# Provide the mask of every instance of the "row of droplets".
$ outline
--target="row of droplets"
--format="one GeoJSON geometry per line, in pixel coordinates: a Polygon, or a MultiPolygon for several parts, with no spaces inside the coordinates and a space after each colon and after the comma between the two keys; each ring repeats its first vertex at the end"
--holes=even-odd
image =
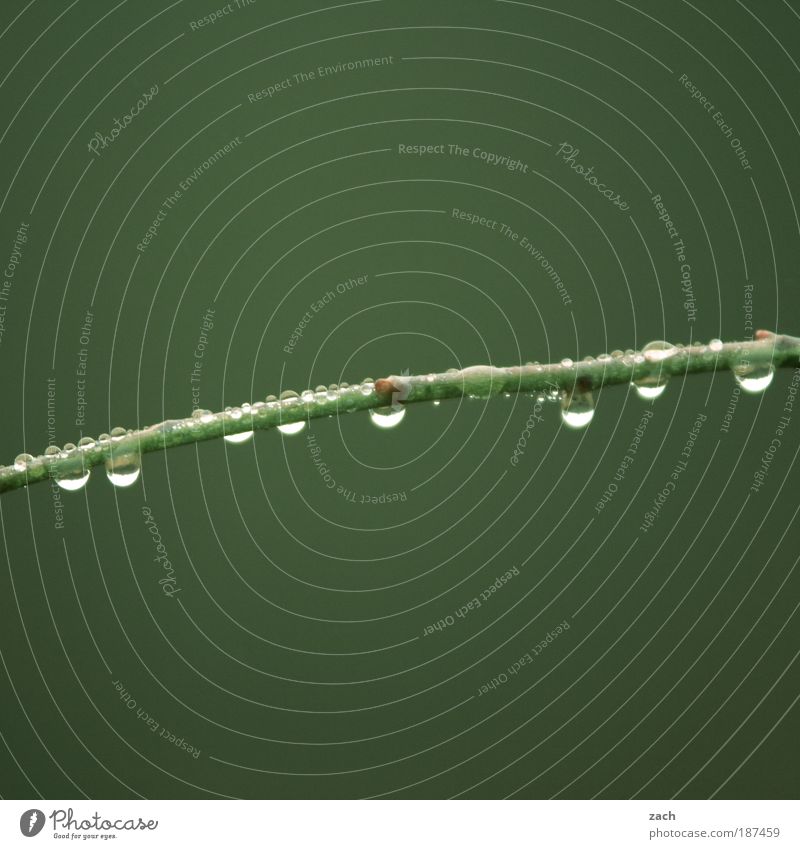
{"type": "MultiPolygon", "coordinates": [[[[589,424],[595,414],[592,392],[575,390],[571,392],[556,390],[536,396],[539,403],[548,400],[560,400],[562,420],[571,428],[582,428],[589,424]]],[[[600,362],[607,363],[618,361],[629,367],[645,363],[660,364],[679,353],[687,349],[659,339],[645,345],[640,352],[629,350],[625,352],[619,351],[600,355],[596,360],[592,357],[585,358],[584,363],[600,362]]],[[[765,390],[773,380],[774,368],[771,363],[752,364],[744,353],[732,369],[736,382],[745,392],[759,393],[765,390]]],[[[637,394],[645,400],[653,400],[661,396],[667,388],[669,373],[660,370],[658,372],[630,382],[637,394]]],[[[696,353],[702,355],[706,353],[717,354],[722,351],[724,344],[720,339],[712,339],[707,346],[701,345],[696,353]]],[[[572,360],[566,359],[561,361],[562,367],[571,368],[575,365],[572,360]]]]}
{"type": "MultiPolygon", "coordinates": [[[[141,469],[139,453],[129,448],[116,452],[112,445],[133,432],[122,428],[114,428],[110,434],[101,434],[99,438],[82,437],[76,445],[68,443],[62,448],[51,444],[45,451],[45,457],[66,458],[73,452],[87,450],[98,444],[111,443],[112,449],[105,463],[106,474],[112,484],[119,487],[129,487],[139,479],[141,469]]],[[[367,378],[359,384],[321,385],[314,390],[308,389],[300,393],[288,389],[279,396],[269,395],[265,401],[226,409],[224,415],[234,422],[266,410],[340,400],[349,393],[359,393],[369,397],[375,390],[374,380],[367,378]]],[[[539,403],[560,401],[562,420],[571,428],[582,428],[588,425],[594,416],[594,401],[591,391],[552,389],[535,394],[539,403]]],[[[661,363],[685,349],[661,340],[649,343],[640,351],[618,351],[584,359],[583,363],[619,361],[626,365],[633,366],[647,362],[652,364],[661,363]]],[[[772,382],[774,370],[771,364],[752,365],[744,357],[733,369],[734,377],[743,390],[752,393],[764,391],[772,382]]],[[[652,401],[664,394],[670,374],[660,372],[634,381],[632,385],[639,396],[652,401]]],[[[397,426],[405,418],[406,408],[398,405],[369,410],[370,419],[378,428],[387,429],[397,426]]],[[[57,485],[67,491],[79,491],[88,482],[91,470],[83,468],[55,478],[57,485]]],[[[198,427],[213,420],[214,414],[207,410],[196,409],[190,420],[174,422],[174,427],[198,427]]],[[[276,426],[285,435],[299,434],[305,427],[306,421],[301,420],[276,426]]],[[[250,430],[223,435],[226,442],[240,444],[252,439],[254,431],[250,430]]],[[[21,454],[14,460],[14,469],[23,472],[34,459],[30,454],[21,454]]],[[[723,343],[715,338],[706,347],[710,353],[722,351],[723,343]]],[[[576,364],[568,358],[560,362],[564,368],[571,368],[576,364]]]]}
{"type": "MultiPolygon", "coordinates": [[[[100,445],[111,444],[111,451],[105,462],[105,469],[108,480],[117,487],[129,487],[137,481],[141,472],[140,453],[128,446],[115,452],[113,445],[134,432],[121,427],[112,429],[111,434],[101,434],[98,438],[82,437],[77,444],[67,443],[61,448],[52,444],[45,449],[44,456],[53,459],[64,459],[78,452],[86,451],[100,445]]],[[[353,386],[343,383],[339,385],[319,386],[313,391],[309,389],[299,394],[288,389],[278,397],[271,395],[261,402],[226,408],[224,416],[235,422],[264,410],[273,410],[279,407],[293,407],[297,405],[336,401],[349,392],[368,396],[374,392],[375,384],[370,377],[353,386]]],[[[67,491],[77,491],[83,488],[90,478],[91,469],[83,467],[72,472],[58,475],[54,479],[58,486],[67,491]]],[[[399,424],[405,414],[405,408],[388,407],[370,411],[371,420],[380,428],[389,428],[399,424]]],[[[195,409],[190,420],[172,422],[172,428],[195,428],[212,421],[215,415],[209,410],[195,409]]],[[[306,427],[306,421],[302,420],[276,426],[285,436],[299,433],[306,427]]],[[[240,444],[253,438],[253,430],[223,435],[229,443],[240,444]]],[[[19,454],[14,461],[14,470],[22,472],[36,459],[30,454],[19,454]]]]}
{"type": "MultiPolygon", "coordinates": [[[[77,444],[67,443],[61,448],[56,445],[49,445],[44,452],[44,456],[52,460],[68,458],[76,453],[92,449],[99,445],[111,444],[111,452],[105,463],[106,475],[112,484],[119,487],[132,486],[140,476],[141,468],[139,451],[126,447],[115,450],[114,445],[134,432],[117,426],[108,434],[102,434],[96,439],[87,436],[80,439],[77,444]]],[[[71,472],[57,475],[54,480],[61,489],[68,491],[76,491],[82,489],[89,480],[91,469],[83,467],[71,472]]],[[[14,468],[18,471],[24,471],[36,459],[29,454],[22,454],[15,457],[14,468]]]]}

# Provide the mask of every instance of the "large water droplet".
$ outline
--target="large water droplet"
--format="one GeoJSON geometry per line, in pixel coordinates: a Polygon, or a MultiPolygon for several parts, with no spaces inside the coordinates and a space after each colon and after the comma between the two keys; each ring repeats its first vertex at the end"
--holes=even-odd
{"type": "MultiPolygon", "coordinates": [[[[658,373],[641,378],[631,382],[639,397],[647,400],[653,400],[661,396],[665,390],[670,376],[659,369],[658,373]]],[[[645,362],[653,364],[662,362],[677,353],[678,349],[669,342],[659,340],[648,343],[642,350],[642,356],[645,362]]],[[[634,354],[633,362],[640,362],[634,354]]]]}
{"type": "Polygon", "coordinates": [[[296,434],[303,430],[306,424],[307,423],[303,420],[295,422],[289,423],[277,426],[277,429],[284,434],[289,435],[296,434]]]}
{"type": "Polygon", "coordinates": [[[122,427],[115,427],[111,429],[110,435],[112,439],[119,439],[127,435],[127,430],[122,427]]]}
{"type": "Polygon", "coordinates": [[[16,457],[13,464],[15,470],[20,472],[25,471],[34,460],[33,456],[24,452],[16,457]]]}
{"type": "Polygon", "coordinates": [[[406,408],[399,406],[394,406],[390,407],[383,407],[369,410],[370,417],[373,424],[383,429],[388,429],[397,426],[403,419],[406,413],[406,408]]]}
{"type": "Polygon", "coordinates": [[[226,441],[233,444],[239,444],[247,441],[253,437],[253,431],[238,432],[240,433],[225,434],[222,438],[226,441]]]}
{"type": "Polygon", "coordinates": [[[653,400],[661,396],[666,389],[667,380],[664,376],[660,378],[647,378],[632,383],[639,397],[646,400],[653,400]]]}
{"type": "MultiPolygon", "coordinates": [[[[296,434],[303,430],[306,423],[303,419],[299,421],[278,425],[277,429],[285,435],[291,435],[296,434]]],[[[291,390],[287,390],[282,392],[280,397],[281,405],[286,406],[293,406],[299,403],[300,399],[297,393],[291,390]]]]}
{"type": "Polygon", "coordinates": [[[88,481],[90,476],[90,468],[59,476],[55,478],[56,484],[61,488],[67,491],[76,491],[82,489],[88,481]]]}
{"type": "Polygon", "coordinates": [[[110,456],[106,459],[105,466],[107,477],[112,484],[118,487],[128,487],[135,483],[139,477],[141,469],[139,453],[134,450],[112,449],[110,456]]]}
{"type": "Polygon", "coordinates": [[[754,366],[746,362],[742,362],[733,369],[734,377],[736,381],[742,389],[749,393],[757,394],[765,390],[772,382],[774,375],[774,367],[770,364],[754,366]]]}
{"type": "Polygon", "coordinates": [[[594,416],[594,403],[591,391],[584,391],[576,389],[571,392],[565,392],[561,399],[561,415],[565,424],[572,428],[578,429],[587,426],[594,416]]]}

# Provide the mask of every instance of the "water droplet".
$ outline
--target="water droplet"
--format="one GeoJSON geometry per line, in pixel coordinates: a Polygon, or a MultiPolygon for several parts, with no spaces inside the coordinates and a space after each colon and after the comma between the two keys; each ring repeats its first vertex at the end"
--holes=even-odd
{"type": "Polygon", "coordinates": [[[59,454],[61,449],[56,445],[51,444],[46,447],[44,451],[45,456],[53,456],[59,454]]]}
{"type": "Polygon", "coordinates": [[[311,389],[307,389],[302,392],[300,397],[304,403],[308,404],[312,404],[315,399],[314,393],[311,389]]]}
{"type": "Polygon", "coordinates": [[[607,363],[611,361],[612,357],[607,353],[601,353],[598,357],[598,361],[600,362],[607,363]]]}
{"type": "Polygon", "coordinates": [[[656,340],[649,343],[643,347],[642,352],[646,361],[652,363],[661,362],[676,354],[678,349],[672,344],[668,342],[660,340],[656,340]]]}
{"type": "Polygon", "coordinates": [[[723,342],[719,339],[712,339],[709,343],[709,349],[716,353],[720,352],[723,348],[723,342]]]}
{"type": "Polygon", "coordinates": [[[78,446],[80,449],[87,450],[95,446],[95,440],[91,437],[82,437],[78,442],[78,446]]]}
{"type": "Polygon", "coordinates": [[[435,406],[439,406],[441,402],[437,399],[436,398],[433,402],[434,407],[435,406]]]}
{"type": "Polygon", "coordinates": [[[746,360],[734,367],[733,371],[734,377],[739,386],[745,391],[749,393],[756,394],[764,391],[772,382],[774,375],[774,367],[770,364],[765,364],[756,366],[750,365],[746,360]]]}
{"type": "Polygon", "coordinates": [[[113,449],[110,455],[106,460],[105,467],[108,480],[116,487],[127,487],[132,485],[139,479],[141,468],[140,457],[137,451],[128,449],[127,450],[113,449]]]}
{"type": "Polygon", "coordinates": [[[571,392],[565,392],[561,399],[561,415],[565,424],[572,428],[578,429],[587,426],[594,416],[594,402],[591,392],[576,389],[571,392]]]}
{"type": "Polygon", "coordinates": [[[361,393],[366,396],[370,395],[374,390],[374,381],[370,378],[365,378],[362,382],[360,388],[361,393]]]}
{"type": "Polygon", "coordinates": [[[657,379],[644,379],[640,381],[632,383],[639,397],[646,400],[653,400],[661,396],[666,389],[667,379],[662,379],[659,383],[657,379]],[[645,380],[655,381],[648,384],[645,380]]]}
{"type": "Polygon", "coordinates": [[[111,431],[110,435],[112,439],[119,439],[127,435],[127,430],[122,427],[114,427],[111,431]]]}
{"type": "Polygon", "coordinates": [[[395,427],[402,421],[406,413],[405,407],[397,406],[383,407],[375,409],[370,409],[369,412],[372,423],[381,428],[386,429],[395,427]]]}
{"type": "Polygon", "coordinates": [[[284,434],[289,435],[296,434],[303,430],[306,424],[307,423],[303,420],[295,422],[289,423],[277,426],[277,429],[284,434]]]}
{"type": "Polygon", "coordinates": [[[229,443],[238,444],[245,442],[253,436],[253,430],[236,433],[226,434],[222,438],[229,443]]]}
{"type": "Polygon", "coordinates": [[[76,450],[76,445],[68,442],[64,444],[63,451],[66,452],[70,452],[76,450]]]}
{"type": "Polygon", "coordinates": [[[24,453],[17,456],[14,461],[13,466],[16,471],[25,471],[34,460],[34,456],[24,453]]]}
{"type": "Polygon", "coordinates": [[[110,435],[106,433],[101,433],[98,438],[98,442],[106,442],[110,441],[110,435]]]}
{"type": "MultiPolygon", "coordinates": [[[[646,400],[653,400],[661,396],[665,390],[670,376],[660,370],[657,374],[650,375],[631,382],[639,397],[646,400]]],[[[642,350],[642,356],[645,362],[652,363],[659,363],[678,352],[678,349],[670,343],[661,340],[648,343],[642,350]]]]}
{"type": "Polygon", "coordinates": [[[619,359],[623,357],[624,356],[622,351],[618,349],[615,350],[611,352],[611,357],[614,359],[619,359]]]}
{"type": "Polygon", "coordinates": [[[569,358],[565,358],[561,360],[561,366],[565,368],[572,368],[574,364],[573,362],[574,361],[569,358]]]}
{"type": "Polygon", "coordinates": [[[62,489],[66,491],[76,491],[82,489],[88,481],[90,476],[90,469],[84,469],[71,473],[62,475],[55,478],[56,484],[62,489]]]}
{"type": "Polygon", "coordinates": [[[328,388],[326,392],[326,396],[327,400],[331,401],[335,401],[339,396],[339,387],[335,384],[331,384],[328,388]]]}
{"type": "MultiPolygon", "coordinates": [[[[286,424],[278,425],[277,429],[285,435],[291,435],[301,432],[305,426],[306,422],[303,420],[292,422],[286,424]]],[[[297,393],[291,390],[285,390],[280,397],[281,405],[286,406],[293,406],[299,403],[300,399],[297,393]]]]}

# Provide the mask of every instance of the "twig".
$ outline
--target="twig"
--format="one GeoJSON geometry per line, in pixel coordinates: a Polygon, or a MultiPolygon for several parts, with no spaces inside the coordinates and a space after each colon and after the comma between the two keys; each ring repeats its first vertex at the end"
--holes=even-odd
{"type": "Polygon", "coordinates": [[[509,367],[476,366],[429,375],[393,375],[376,381],[304,392],[301,397],[293,393],[216,413],[197,411],[189,418],[168,420],[133,432],[119,428],[95,440],[83,438],[78,446],[50,447],[41,456],[20,455],[11,466],[0,467],[0,493],[52,478],[68,489],[79,489],[93,466],[104,464],[112,481],[123,486],[137,479],[141,455],[171,447],[277,427],[347,412],[401,410],[409,404],[464,397],[488,398],[500,394],[526,393],[560,400],[568,421],[570,408],[584,412],[576,413],[576,423],[583,424],[591,418],[593,389],[632,382],[654,397],[669,377],[730,369],[745,386],[764,387],[773,368],[800,366],[800,339],[758,330],[753,341],[723,343],[716,340],[707,345],[669,346],[652,344],[639,352],[619,352],[576,362],[566,359],[554,365],[529,364],[509,367]]]}

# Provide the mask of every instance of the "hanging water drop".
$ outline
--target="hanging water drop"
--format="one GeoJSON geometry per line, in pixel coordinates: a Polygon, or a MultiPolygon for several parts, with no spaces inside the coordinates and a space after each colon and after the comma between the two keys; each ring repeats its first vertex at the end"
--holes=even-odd
{"type": "MultiPolygon", "coordinates": [[[[278,425],[277,428],[280,432],[286,435],[291,435],[296,434],[303,430],[306,423],[303,419],[299,421],[278,425]]],[[[300,401],[298,394],[291,390],[287,390],[281,393],[280,399],[281,405],[289,407],[297,405],[300,401]]]]}
{"type": "Polygon", "coordinates": [[[572,428],[577,429],[587,426],[594,416],[594,403],[591,391],[576,388],[564,393],[561,398],[561,416],[565,424],[572,428]]]}
{"type": "Polygon", "coordinates": [[[772,382],[774,375],[774,369],[771,363],[759,365],[751,365],[748,361],[744,360],[735,366],[733,370],[734,377],[739,386],[745,391],[752,394],[757,394],[763,392],[772,382]]]}
{"type": "Polygon", "coordinates": [[[110,454],[107,458],[105,464],[106,473],[109,481],[116,487],[128,487],[134,484],[139,478],[141,469],[139,452],[132,448],[117,447],[112,449],[110,454]]]}
{"type": "Polygon", "coordinates": [[[61,475],[55,477],[56,484],[62,489],[69,491],[76,491],[82,489],[88,481],[90,476],[90,469],[82,469],[76,471],[61,475]]]}
{"type": "Polygon", "coordinates": [[[631,382],[639,398],[647,400],[653,400],[661,396],[666,389],[667,382],[667,378],[647,378],[637,381],[631,382]]]}
{"type": "Polygon", "coordinates": [[[226,441],[233,444],[239,444],[247,441],[253,437],[254,432],[252,430],[236,433],[226,434],[222,437],[226,441]]]}
{"type": "Polygon", "coordinates": [[[373,424],[383,429],[388,429],[396,426],[404,419],[406,412],[406,407],[399,406],[383,407],[369,410],[370,418],[373,424]]]}
{"type": "MultiPolygon", "coordinates": [[[[653,400],[659,397],[664,393],[670,375],[659,369],[658,373],[646,376],[633,381],[632,384],[638,395],[645,400],[653,400]]],[[[648,343],[642,350],[641,355],[644,362],[653,364],[662,362],[676,353],[678,349],[670,343],[659,340],[648,343]]],[[[640,363],[639,359],[634,355],[634,363],[640,363]]]]}

